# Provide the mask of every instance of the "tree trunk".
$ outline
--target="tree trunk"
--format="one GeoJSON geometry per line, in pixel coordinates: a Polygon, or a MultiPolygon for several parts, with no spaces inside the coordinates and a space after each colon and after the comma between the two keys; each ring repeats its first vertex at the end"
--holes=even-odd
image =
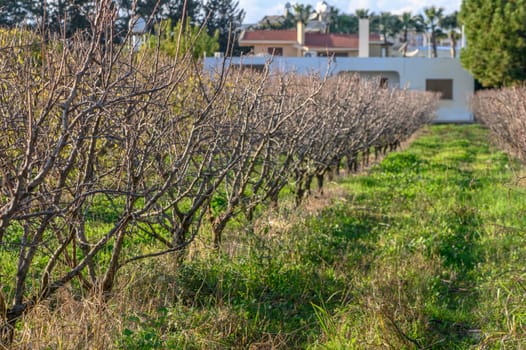
{"type": "Polygon", "coordinates": [[[431,35],[432,54],[433,59],[434,58],[437,58],[437,47],[436,36],[435,32],[432,32],[431,35]]]}
{"type": "Polygon", "coordinates": [[[320,193],[321,194],[323,195],[324,177],[324,175],[322,174],[317,174],[316,176],[318,185],[318,189],[320,193]]]}
{"type": "Polygon", "coordinates": [[[449,32],[450,46],[451,44],[450,49],[451,58],[455,58],[456,56],[456,47],[457,41],[455,37],[453,32],[449,32]]]}

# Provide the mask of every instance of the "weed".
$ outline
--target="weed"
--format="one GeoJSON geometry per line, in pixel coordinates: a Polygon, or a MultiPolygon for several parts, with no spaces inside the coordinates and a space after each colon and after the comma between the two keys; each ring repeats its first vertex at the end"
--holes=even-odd
{"type": "MultiPolygon", "coordinates": [[[[241,224],[231,225],[225,233],[229,248],[220,253],[202,248],[190,255],[183,265],[177,265],[169,256],[128,266],[121,272],[118,291],[105,309],[89,309],[71,298],[70,307],[30,314],[24,322],[23,340],[44,348],[58,348],[58,339],[67,349],[70,329],[58,327],[72,321],[76,313],[102,333],[73,332],[77,348],[178,349],[413,349],[526,348],[526,274],[524,270],[526,224],[524,190],[514,185],[514,174],[523,171],[521,166],[487,144],[487,131],[478,125],[437,125],[424,129],[408,149],[390,155],[366,174],[345,177],[332,184],[338,197],[319,199],[326,207],[312,211],[285,206],[269,212],[248,231],[241,224]],[[53,319],[50,325],[43,321],[53,319]]],[[[105,218],[100,207],[93,217],[105,218]]],[[[223,205],[219,197],[214,200],[214,207],[223,205]]],[[[294,202],[285,196],[280,203],[294,202]]]]}

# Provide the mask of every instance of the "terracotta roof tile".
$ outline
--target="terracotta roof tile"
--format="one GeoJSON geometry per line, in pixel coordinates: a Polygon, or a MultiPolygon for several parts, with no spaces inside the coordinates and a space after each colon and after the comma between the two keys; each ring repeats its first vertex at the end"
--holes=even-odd
{"type": "MultiPolygon", "coordinates": [[[[339,34],[333,33],[327,34],[321,33],[305,32],[305,46],[316,48],[350,48],[357,49],[359,45],[358,34],[339,34]]],[[[256,30],[252,31],[246,31],[240,39],[240,44],[244,41],[283,41],[287,42],[296,41],[297,35],[295,30],[256,30]]],[[[379,34],[374,33],[370,35],[370,41],[380,41],[380,37],[379,34]]]]}
{"type": "Polygon", "coordinates": [[[240,39],[242,41],[296,41],[296,30],[256,30],[252,31],[248,31],[244,32],[244,33],[240,39]]]}
{"type": "Polygon", "coordinates": [[[358,35],[342,34],[334,34],[312,33],[307,33],[305,36],[305,46],[311,47],[332,48],[358,48],[359,44],[358,35]]]}

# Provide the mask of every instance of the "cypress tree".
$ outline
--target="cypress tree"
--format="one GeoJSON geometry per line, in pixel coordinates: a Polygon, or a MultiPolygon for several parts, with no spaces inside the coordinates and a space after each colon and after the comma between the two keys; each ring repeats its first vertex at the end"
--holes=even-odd
{"type": "Polygon", "coordinates": [[[465,25],[465,33],[467,40],[467,47],[461,51],[461,62],[484,87],[496,87],[513,85],[526,80],[526,0],[464,0],[461,7],[460,16],[461,23],[465,25]]]}

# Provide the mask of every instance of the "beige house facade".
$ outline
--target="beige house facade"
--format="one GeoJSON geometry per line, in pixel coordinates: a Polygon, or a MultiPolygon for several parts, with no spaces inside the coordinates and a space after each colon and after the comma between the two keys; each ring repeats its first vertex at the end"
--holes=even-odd
{"type": "Polygon", "coordinates": [[[470,103],[474,90],[474,77],[463,68],[458,58],[392,57],[382,54],[384,43],[379,36],[369,34],[368,24],[365,19],[360,25],[359,37],[345,34],[302,33],[302,29],[285,31],[270,30],[266,31],[253,31],[244,33],[240,44],[254,47],[254,55],[235,57],[212,57],[204,59],[204,69],[214,75],[226,67],[246,68],[253,70],[262,70],[267,66],[271,73],[293,72],[297,74],[307,74],[317,73],[321,76],[344,74],[356,74],[365,79],[380,79],[382,86],[394,89],[407,89],[421,91],[431,91],[440,93],[441,97],[435,119],[436,122],[452,122],[469,123],[474,121],[470,103]],[[307,55],[315,51],[317,55],[307,55]]]}
{"type": "MultiPolygon", "coordinates": [[[[271,55],[275,56],[292,57],[315,57],[324,56],[347,57],[359,57],[359,34],[351,34],[327,33],[305,31],[304,25],[299,21],[296,29],[290,30],[253,30],[245,31],[240,35],[239,44],[242,47],[252,47],[251,54],[257,56],[271,55]]],[[[382,57],[389,56],[389,51],[391,44],[382,40],[379,34],[374,33],[369,35],[369,57],[382,57]]]]}

